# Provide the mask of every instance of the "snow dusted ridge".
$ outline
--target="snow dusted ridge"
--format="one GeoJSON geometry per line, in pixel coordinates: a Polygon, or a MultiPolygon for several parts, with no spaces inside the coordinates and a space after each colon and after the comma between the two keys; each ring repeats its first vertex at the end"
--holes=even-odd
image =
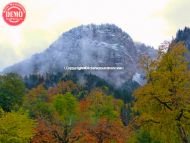
{"type": "Polygon", "coordinates": [[[144,76],[138,73],[135,73],[133,76],[132,80],[135,81],[140,85],[144,85],[146,82],[146,80],[144,76]]]}
{"type": "Polygon", "coordinates": [[[104,79],[112,84],[117,86],[121,86],[125,82],[132,79],[132,78],[136,81],[140,81],[140,77],[137,73],[141,74],[141,69],[139,69],[138,64],[139,57],[144,54],[154,57],[156,55],[157,51],[152,48],[142,44],[134,42],[130,36],[115,25],[109,24],[96,25],[90,24],[92,25],[80,26],[72,29],[67,32],[63,33],[53,44],[42,53],[33,55],[32,57],[19,63],[5,69],[4,72],[15,72],[21,75],[38,74],[43,74],[47,72],[64,72],[64,67],[69,66],[85,66],[116,67],[124,67],[124,70],[120,71],[86,71],[99,77],[104,79]]]}

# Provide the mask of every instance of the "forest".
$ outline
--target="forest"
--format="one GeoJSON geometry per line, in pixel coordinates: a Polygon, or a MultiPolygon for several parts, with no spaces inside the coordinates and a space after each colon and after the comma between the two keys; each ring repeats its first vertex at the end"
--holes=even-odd
{"type": "Polygon", "coordinates": [[[136,82],[127,83],[123,88],[115,88],[111,85],[103,80],[93,75],[88,75],[82,72],[78,73],[73,72],[69,74],[55,73],[48,73],[45,75],[33,75],[22,77],[14,73],[0,75],[0,143],[190,143],[190,73],[188,60],[189,56],[188,50],[183,42],[173,43],[168,46],[160,47],[157,58],[153,59],[143,55],[138,64],[145,70],[147,83],[140,87],[136,82]],[[82,74],[86,80],[86,85],[79,84],[78,79],[82,74]]]}

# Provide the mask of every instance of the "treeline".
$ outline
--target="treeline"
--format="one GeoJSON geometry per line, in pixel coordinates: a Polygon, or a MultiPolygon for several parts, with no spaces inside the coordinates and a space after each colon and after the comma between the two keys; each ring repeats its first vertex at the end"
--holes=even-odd
{"type": "Polygon", "coordinates": [[[139,87],[135,83],[129,82],[120,89],[116,89],[104,81],[95,76],[82,73],[85,78],[85,84],[81,84],[78,77],[81,77],[81,73],[74,73],[69,75],[55,74],[46,74],[46,76],[31,75],[23,79],[15,74],[9,74],[0,76],[0,142],[5,143],[186,143],[190,142],[190,75],[188,59],[189,55],[183,43],[172,43],[167,47],[163,47],[159,51],[158,57],[154,60],[144,56],[141,60],[141,65],[147,76],[147,82],[144,86],[139,87]],[[136,87],[137,89],[133,92],[136,87]]]}
{"type": "Polygon", "coordinates": [[[20,143],[24,142],[39,143],[45,142],[50,143],[60,143],[83,142],[125,142],[129,136],[126,136],[130,131],[125,127],[121,119],[121,112],[125,105],[122,100],[114,98],[109,92],[107,88],[94,88],[89,91],[84,91],[84,89],[70,80],[65,81],[61,81],[55,86],[47,88],[47,89],[41,84],[31,90],[25,91],[24,85],[20,77],[14,74],[9,74],[1,77],[0,94],[1,101],[0,103],[1,109],[0,124],[0,141],[4,143],[20,143]]]}
{"type": "Polygon", "coordinates": [[[81,70],[82,71],[76,71],[60,73],[60,72],[51,73],[47,73],[43,75],[37,74],[28,75],[24,77],[24,82],[27,89],[31,89],[36,87],[41,84],[43,84],[46,89],[56,86],[56,84],[60,82],[61,81],[69,81],[69,80],[75,83],[81,87],[81,91],[83,91],[88,92],[94,88],[107,88],[107,91],[115,97],[115,98],[123,100],[126,103],[128,103],[132,101],[133,99],[132,93],[138,86],[139,88],[139,84],[131,79],[125,82],[122,87],[116,88],[115,88],[110,84],[104,80],[100,78],[95,75],[93,75],[81,70]]]}

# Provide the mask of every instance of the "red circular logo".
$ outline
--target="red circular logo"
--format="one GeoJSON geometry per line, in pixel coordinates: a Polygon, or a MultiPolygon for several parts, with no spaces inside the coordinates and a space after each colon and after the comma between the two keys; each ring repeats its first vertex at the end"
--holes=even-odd
{"type": "Polygon", "coordinates": [[[25,20],[26,14],[25,8],[20,4],[16,2],[12,2],[8,4],[7,4],[3,10],[2,16],[3,16],[5,22],[10,25],[12,26],[16,26],[20,24],[25,20]]]}

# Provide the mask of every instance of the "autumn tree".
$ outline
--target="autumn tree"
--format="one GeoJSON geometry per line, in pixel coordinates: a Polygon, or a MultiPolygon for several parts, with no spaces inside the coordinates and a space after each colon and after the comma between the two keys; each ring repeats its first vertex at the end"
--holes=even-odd
{"type": "Polygon", "coordinates": [[[88,121],[81,122],[77,124],[73,130],[71,135],[70,136],[70,141],[74,143],[88,143],[86,142],[95,143],[126,143],[129,136],[130,130],[129,130],[122,124],[121,120],[111,120],[113,121],[103,118],[102,118],[95,124],[93,124],[88,121]]]}
{"type": "Polygon", "coordinates": [[[80,102],[80,115],[81,115],[80,119],[77,123],[72,131],[72,134],[70,135],[70,139],[72,142],[81,143],[91,142],[92,143],[112,143],[110,142],[119,143],[125,143],[127,140],[129,134],[129,130],[122,124],[120,117],[121,108],[123,104],[124,103],[120,100],[115,99],[111,96],[106,95],[101,89],[96,88],[91,91],[87,97],[80,102]]]}
{"type": "Polygon", "coordinates": [[[80,87],[72,81],[70,80],[66,81],[61,81],[54,87],[52,87],[48,89],[48,93],[49,95],[64,94],[68,92],[69,92],[75,95],[76,94],[79,92],[80,87]]]}
{"type": "Polygon", "coordinates": [[[34,134],[35,122],[35,121],[29,118],[27,114],[22,111],[16,112],[9,112],[7,113],[2,110],[1,109],[0,120],[0,142],[3,143],[28,143],[34,134]]]}
{"type": "Polygon", "coordinates": [[[58,139],[54,136],[54,128],[51,124],[50,122],[46,121],[43,119],[38,119],[38,123],[36,129],[35,127],[35,132],[36,132],[35,136],[32,138],[31,143],[43,143],[41,142],[48,143],[58,143],[58,139]]]}
{"type": "Polygon", "coordinates": [[[55,143],[53,142],[60,143],[70,143],[70,134],[73,127],[75,123],[77,118],[77,114],[78,102],[76,98],[70,93],[69,92],[65,94],[61,94],[53,95],[53,99],[49,101],[37,102],[38,104],[33,112],[37,113],[35,117],[38,118],[38,125],[36,129],[36,133],[33,139],[32,138],[32,143],[45,142],[49,143],[47,142],[55,143]]]}
{"type": "Polygon", "coordinates": [[[50,107],[50,102],[51,98],[50,100],[51,97],[49,97],[47,91],[42,84],[40,85],[39,85],[35,88],[31,89],[26,95],[24,98],[24,105],[23,105],[25,109],[28,109],[31,117],[38,118],[43,118],[50,119],[54,116],[53,115],[54,110],[51,105],[50,107]]]}
{"type": "Polygon", "coordinates": [[[134,93],[136,100],[134,104],[134,109],[138,112],[139,116],[136,121],[139,126],[144,130],[149,132],[152,137],[164,143],[177,143],[181,142],[184,143],[188,143],[188,137],[190,134],[190,72],[186,58],[188,54],[185,47],[183,43],[176,43],[169,46],[168,52],[160,52],[159,58],[155,60],[151,60],[145,57],[143,65],[147,75],[147,84],[146,84],[138,89],[134,93]]]}
{"type": "Polygon", "coordinates": [[[114,97],[110,95],[106,95],[103,90],[99,89],[100,88],[96,88],[92,90],[87,97],[80,102],[80,108],[82,113],[80,114],[85,114],[89,116],[91,119],[96,120],[100,119],[101,118],[106,118],[111,120],[112,119],[116,119],[120,117],[121,107],[122,109],[123,103],[122,101],[118,99],[114,99],[114,97]]]}

